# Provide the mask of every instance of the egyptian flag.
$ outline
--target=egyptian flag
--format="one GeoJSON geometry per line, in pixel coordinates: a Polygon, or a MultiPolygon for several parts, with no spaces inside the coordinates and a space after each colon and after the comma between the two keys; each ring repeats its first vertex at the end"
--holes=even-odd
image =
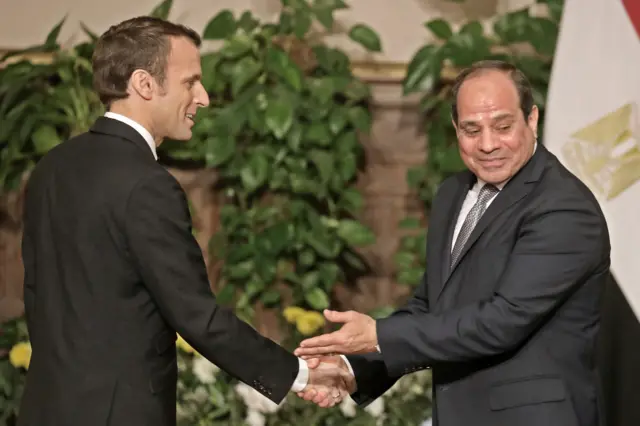
{"type": "Polygon", "coordinates": [[[564,8],[548,94],[543,136],[545,146],[553,153],[594,192],[607,218],[612,246],[612,279],[605,292],[599,360],[608,426],[640,426],[640,287],[640,0],[565,0],[564,8]]]}

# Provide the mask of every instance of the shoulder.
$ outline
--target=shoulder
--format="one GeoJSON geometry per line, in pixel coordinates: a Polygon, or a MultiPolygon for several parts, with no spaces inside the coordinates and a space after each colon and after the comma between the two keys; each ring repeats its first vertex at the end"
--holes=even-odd
{"type": "Polygon", "coordinates": [[[599,216],[604,220],[604,216],[599,203],[592,190],[581,180],[573,173],[564,166],[555,155],[550,155],[547,165],[546,172],[540,183],[538,190],[544,205],[550,208],[556,207],[560,209],[568,205],[579,206],[583,209],[588,210],[599,216]]]}

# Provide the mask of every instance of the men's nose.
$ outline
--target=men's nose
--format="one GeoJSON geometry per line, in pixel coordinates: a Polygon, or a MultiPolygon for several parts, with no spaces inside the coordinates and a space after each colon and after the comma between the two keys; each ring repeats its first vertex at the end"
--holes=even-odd
{"type": "Polygon", "coordinates": [[[198,90],[195,99],[196,102],[198,106],[204,107],[208,106],[210,101],[208,94],[203,85],[199,81],[198,86],[198,90]]]}
{"type": "Polygon", "coordinates": [[[484,130],[482,134],[481,138],[479,142],[479,148],[481,151],[489,153],[493,151],[498,148],[498,141],[496,135],[495,136],[491,130],[484,130]]]}

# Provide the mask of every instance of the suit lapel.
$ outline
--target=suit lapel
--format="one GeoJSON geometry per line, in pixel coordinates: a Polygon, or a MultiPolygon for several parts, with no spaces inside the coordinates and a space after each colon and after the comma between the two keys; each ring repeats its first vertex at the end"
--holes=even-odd
{"type": "Polygon", "coordinates": [[[142,135],[139,133],[132,127],[125,123],[105,116],[98,118],[91,128],[89,132],[100,134],[104,134],[118,137],[132,142],[141,149],[155,161],[156,161],[152,151],[142,135]]]}
{"type": "Polygon", "coordinates": [[[457,261],[453,266],[449,267],[451,256],[451,248],[453,233],[460,209],[469,187],[462,194],[457,194],[456,210],[451,213],[451,222],[448,227],[447,242],[444,248],[443,259],[446,263],[442,268],[449,273],[443,274],[444,282],[438,295],[439,297],[448,283],[452,274],[464,259],[467,253],[487,228],[497,217],[511,206],[526,196],[533,188],[532,182],[537,182],[541,177],[547,160],[548,152],[542,145],[538,144],[536,152],[529,162],[513,177],[496,197],[482,216],[469,237],[457,261]]]}

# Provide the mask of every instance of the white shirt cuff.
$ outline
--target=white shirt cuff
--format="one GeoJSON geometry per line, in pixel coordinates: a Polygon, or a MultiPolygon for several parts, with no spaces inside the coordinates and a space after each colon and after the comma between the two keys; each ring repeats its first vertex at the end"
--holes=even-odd
{"type": "Polygon", "coordinates": [[[299,364],[299,371],[297,376],[291,388],[291,392],[300,392],[304,390],[308,383],[309,377],[309,369],[306,361],[301,358],[298,358],[299,364]]]}
{"type": "Polygon", "coordinates": [[[348,360],[345,355],[340,355],[340,356],[343,360],[347,366],[351,375],[355,377],[355,375],[353,370],[348,360]]]}

